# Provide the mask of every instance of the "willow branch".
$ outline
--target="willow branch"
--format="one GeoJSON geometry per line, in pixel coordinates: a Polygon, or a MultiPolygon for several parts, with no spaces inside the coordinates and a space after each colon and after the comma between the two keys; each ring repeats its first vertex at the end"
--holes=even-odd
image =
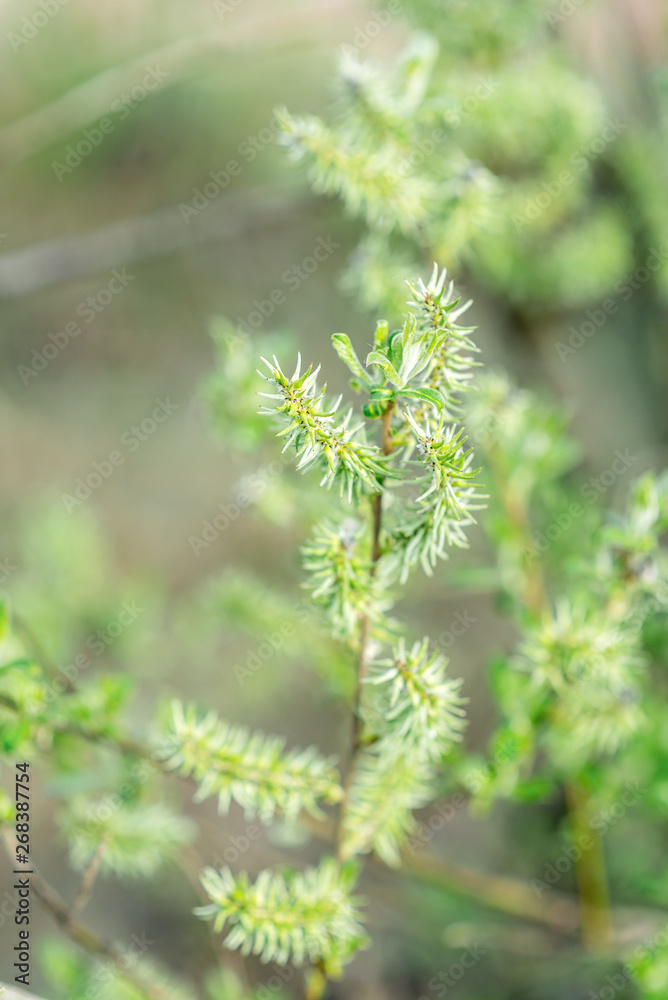
{"type": "MultiPolygon", "coordinates": [[[[343,796],[339,812],[339,820],[337,834],[338,852],[339,858],[341,854],[343,828],[351,788],[355,772],[356,760],[361,748],[361,705],[364,682],[367,670],[367,650],[370,624],[368,615],[363,615],[360,627],[360,641],[356,669],[357,678],[355,700],[352,715],[352,727],[350,761],[344,783],[343,796]]],[[[379,491],[372,497],[372,548],[370,576],[375,577],[376,567],[381,555],[380,540],[382,525],[382,479],[379,483],[379,491]]],[[[393,445],[391,428],[392,416],[395,405],[393,399],[384,411],[382,418],[382,453],[387,456],[393,451],[393,445]]]]}
{"type": "Polygon", "coordinates": [[[574,843],[580,843],[587,839],[589,847],[582,851],[575,864],[575,870],[581,906],[581,920],[584,942],[591,952],[603,952],[608,948],[612,939],[612,926],[609,895],[602,842],[599,832],[592,823],[591,795],[582,782],[572,781],[565,786],[574,843]]]}
{"type": "MultiPolygon", "coordinates": [[[[109,944],[75,918],[71,910],[59,894],[42,876],[31,858],[30,886],[43,907],[59,928],[65,934],[76,944],[93,956],[109,960],[118,967],[119,973],[153,1000],[169,1000],[168,994],[151,982],[146,980],[128,965],[126,955],[117,947],[109,944]]],[[[12,863],[16,852],[16,841],[8,831],[4,831],[2,837],[5,848],[12,863]]]]}
{"type": "MultiPolygon", "coordinates": [[[[576,780],[567,784],[565,788],[570,822],[575,838],[586,834],[591,844],[590,849],[581,853],[575,861],[575,867],[581,913],[581,923],[583,940],[588,949],[594,953],[605,950],[609,945],[611,938],[610,904],[604,855],[600,835],[591,825],[591,798],[585,784],[576,780]]],[[[496,445],[490,452],[490,458],[501,483],[500,494],[506,517],[517,533],[520,551],[531,551],[533,542],[529,511],[524,499],[510,490],[503,457],[496,445]]],[[[526,607],[537,618],[549,610],[548,595],[538,559],[533,558],[524,569],[523,601],[526,607]]]]}
{"type": "Polygon", "coordinates": [[[72,915],[75,915],[85,908],[90,898],[104,853],[107,847],[109,839],[108,831],[102,838],[84,872],[80,889],[72,904],[72,915]]]}
{"type": "MultiPolygon", "coordinates": [[[[580,913],[577,899],[554,890],[550,892],[549,903],[539,900],[530,884],[518,879],[497,876],[471,868],[456,865],[425,852],[415,855],[403,854],[401,872],[428,884],[442,887],[446,891],[462,895],[491,910],[539,924],[559,933],[570,933],[580,927],[580,913]]],[[[80,727],[68,726],[62,729],[87,740],[139,756],[160,765],[153,750],[148,746],[133,741],[100,736],[80,727]]],[[[651,929],[667,919],[665,913],[644,908],[634,909],[626,907],[611,910],[616,923],[628,917],[647,924],[651,929]]],[[[320,821],[304,812],[299,819],[318,838],[331,845],[336,838],[336,824],[331,820],[320,821]]],[[[0,705],[18,712],[20,707],[8,696],[0,694],[0,705]]],[[[643,940],[635,935],[631,935],[632,941],[643,940]]],[[[618,932],[609,942],[614,946],[618,932]]]]}

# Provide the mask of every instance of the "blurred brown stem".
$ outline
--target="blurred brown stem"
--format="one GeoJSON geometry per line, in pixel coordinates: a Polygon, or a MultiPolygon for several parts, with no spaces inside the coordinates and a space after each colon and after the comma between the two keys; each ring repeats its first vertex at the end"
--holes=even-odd
{"type": "MultiPolygon", "coordinates": [[[[354,777],[356,760],[361,748],[361,721],[360,716],[363,688],[367,667],[367,652],[369,628],[369,617],[365,615],[361,617],[360,634],[360,642],[357,660],[357,679],[355,701],[352,714],[352,730],[350,760],[344,785],[344,791],[339,814],[339,820],[337,832],[338,855],[341,859],[343,829],[350,791],[354,777]]],[[[380,489],[372,498],[372,548],[370,576],[374,577],[377,563],[381,556],[380,539],[382,527],[382,493],[380,489]]],[[[387,457],[393,450],[391,423],[395,403],[392,399],[382,415],[382,451],[387,457]]],[[[378,485],[382,488],[382,479],[378,485]]]]}
{"type": "Polygon", "coordinates": [[[109,832],[102,837],[98,846],[84,872],[80,889],[72,904],[71,912],[73,916],[76,915],[85,908],[90,898],[100,866],[102,858],[107,846],[109,839],[109,832]]]}
{"type": "Polygon", "coordinates": [[[600,835],[592,824],[591,798],[587,789],[582,782],[572,781],[565,786],[574,843],[580,845],[587,841],[591,846],[581,852],[575,863],[575,868],[580,902],[582,934],[585,945],[591,952],[601,952],[609,948],[612,936],[611,914],[604,855],[600,835]]]}
{"type": "MultiPolygon", "coordinates": [[[[127,956],[119,949],[106,943],[87,927],[77,921],[69,907],[57,892],[41,875],[31,858],[30,887],[59,928],[75,943],[91,954],[111,961],[119,969],[119,974],[133,984],[139,991],[156,1000],[169,1000],[168,996],[163,990],[136,973],[127,962],[127,956]]],[[[5,830],[2,835],[3,843],[12,865],[16,855],[16,841],[9,831],[5,830]]]]}
{"type": "MultiPolygon", "coordinates": [[[[611,939],[610,906],[603,850],[598,832],[591,827],[591,801],[588,789],[579,781],[568,782],[565,788],[570,822],[576,843],[586,836],[592,844],[589,850],[582,851],[575,865],[580,906],[580,920],[584,945],[592,952],[599,952],[608,947],[611,939]]],[[[526,500],[511,488],[503,456],[497,445],[489,451],[490,462],[500,483],[499,491],[507,518],[517,533],[517,543],[521,551],[528,554],[522,569],[524,574],[523,601],[528,611],[538,618],[549,611],[548,596],[538,559],[533,555],[533,541],[529,511],[526,500]]]]}
{"type": "MultiPolygon", "coordinates": [[[[584,940],[589,946],[592,940],[591,919],[595,917],[595,927],[600,926],[601,914],[598,905],[592,912],[591,895],[581,901],[579,913],[577,900],[552,890],[549,904],[540,899],[529,884],[518,879],[497,876],[481,871],[452,864],[425,852],[413,855],[404,854],[402,861],[404,871],[419,880],[465,896],[490,909],[540,924],[560,933],[574,931],[581,922],[584,940]]],[[[92,742],[97,743],[156,762],[155,753],[146,745],[121,738],[117,740],[69,724],[61,729],[92,742]]],[[[334,839],[340,839],[340,822],[338,836],[333,821],[322,822],[304,814],[303,821],[315,835],[330,843],[334,839]]],[[[0,694],[0,705],[18,713],[20,707],[8,696],[0,694]]],[[[598,884],[584,873],[578,872],[578,878],[585,877],[585,886],[598,884]]],[[[651,926],[655,924],[654,915],[643,909],[637,915],[643,918],[651,916],[651,926]]],[[[604,935],[593,933],[594,942],[603,941],[604,935]]],[[[78,933],[88,934],[87,929],[75,924],[78,933]]],[[[87,947],[85,941],[80,940],[81,947],[87,947]]],[[[587,833],[592,831],[587,821],[587,833]]]]}
{"type": "Polygon", "coordinates": [[[233,52],[261,39],[264,44],[273,47],[280,41],[300,41],[313,44],[314,37],[331,29],[330,17],[338,18],[350,6],[338,0],[317,4],[303,4],[287,13],[282,5],[278,11],[243,20],[233,27],[229,25],[193,36],[179,38],[103,71],[80,83],[51,102],[0,129],[0,164],[5,167],[22,161],[55,142],[61,137],[72,133],[107,113],[113,101],[126,90],[138,84],[151,64],[163,73],[165,87],[178,82],[186,72],[198,70],[207,55],[215,56],[222,51],[233,52]]]}

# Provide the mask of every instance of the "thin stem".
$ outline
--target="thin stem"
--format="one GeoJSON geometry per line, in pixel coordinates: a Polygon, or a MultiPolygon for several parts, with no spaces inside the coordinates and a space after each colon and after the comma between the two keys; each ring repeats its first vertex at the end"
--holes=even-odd
{"type": "MultiPolygon", "coordinates": [[[[587,836],[592,844],[591,850],[581,852],[575,863],[575,868],[581,912],[582,939],[589,951],[598,952],[608,946],[611,933],[610,907],[604,856],[598,832],[591,827],[591,796],[583,783],[576,780],[567,784],[565,789],[570,822],[575,837],[587,836]]],[[[504,466],[504,457],[496,446],[490,449],[490,459],[501,484],[500,493],[506,517],[515,530],[520,550],[531,552],[533,547],[530,517],[526,502],[521,496],[509,489],[508,476],[504,466]]],[[[523,602],[533,616],[539,617],[549,610],[547,591],[538,560],[533,557],[524,569],[523,602]]]]}
{"type": "MultiPolygon", "coordinates": [[[[446,862],[423,851],[419,855],[403,854],[402,869],[408,874],[431,885],[439,885],[448,890],[462,895],[492,910],[541,924],[562,933],[577,928],[579,915],[585,927],[585,919],[581,909],[579,914],[577,901],[569,896],[552,889],[548,905],[539,899],[531,885],[521,880],[498,876],[446,862]]],[[[330,844],[336,836],[335,824],[331,820],[319,821],[305,812],[300,819],[314,835],[330,844]]],[[[156,760],[148,746],[132,743],[132,752],[149,760],[156,760]]],[[[85,730],[69,727],[70,731],[89,741],[99,742],[97,736],[85,730]]],[[[6,695],[0,695],[0,704],[16,712],[20,711],[18,705],[6,695]]],[[[77,934],[84,934],[76,942],[88,949],[86,930],[75,923],[77,934]]],[[[650,915],[657,925],[665,923],[665,914],[657,912],[650,915]]],[[[642,910],[632,912],[646,920],[651,911],[642,910]]],[[[116,748],[127,753],[125,740],[116,748]]],[[[105,743],[113,747],[113,739],[109,738],[105,743]]]]}
{"type": "MultiPolygon", "coordinates": [[[[525,922],[535,924],[563,937],[575,937],[581,929],[582,910],[578,897],[552,889],[540,897],[529,882],[514,877],[502,876],[449,862],[432,854],[426,849],[416,854],[407,850],[402,853],[400,872],[431,887],[438,887],[451,894],[465,898],[490,911],[514,917],[525,922]]],[[[631,907],[617,907],[612,911],[613,925],[617,929],[610,940],[610,950],[641,943],[648,938],[648,928],[658,929],[666,924],[666,914],[663,910],[631,907]]],[[[335,824],[331,819],[320,820],[303,813],[299,820],[324,844],[331,845],[335,834],[335,824]]],[[[383,860],[372,854],[369,862],[380,867],[385,867],[383,860]]]]}
{"type": "Polygon", "coordinates": [[[326,992],[328,979],[324,964],[321,960],[315,964],[305,978],[303,996],[303,1000],[322,1000],[326,992]]]}
{"type": "MultiPolygon", "coordinates": [[[[42,876],[31,859],[30,885],[36,896],[57,925],[71,940],[91,954],[112,961],[118,968],[118,974],[125,978],[141,991],[155,1000],[169,1000],[168,994],[132,969],[128,964],[126,955],[119,949],[105,942],[92,931],[75,919],[72,912],[60,895],[42,876]]],[[[2,837],[5,848],[12,863],[16,853],[16,842],[8,831],[4,831],[2,837]]]]}
{"type": "Polygon", "coordinates": [[[577,930],[579,922],[579,908],[576,899],[552,890],[547,899],[539,897],[531,885],[521,880],[493,874],[451,864],[421,851],[419,855],[402,855],[402,868],[419,880],[431,886],[438,886],[473,899],[486,908],[548,927],[551,931],[564,935],[572,934],[577,930]]]}
{"type": "Polygon", "coordinates": [[[582,782],[574,781],[565,785],[573,836],[576,843],[582,843],[585,839],[591,846],[582,851],[575,866],[581,909],[581,922],[584,943],[591,952],[601,952],[609,948],[612,936],[609,893],[608,889],[604,856],[601,839],[598,831],[592,824],[591,798],[588,790],[582,782]]]}
{"type": "MultiPolygon", "coordinates": [[[[368,666],[367,655],[369,632],[369,617],[365,615],[361,617],[360,632],[360,641],[356,667],[357,680],[355,699],[352,715],[352,726],[350,760],[344,784],[343,798],[341,802],[337,832],[337,855],[341,861],[342,855],[342,845],[344,822],[351,788],[354,777],[357,759],[361,746],[361,705],[364,682],[368,666]]],[[[372,550],[370,572],[371,577],[375,577],[376,567],[381,555],[380,539],[382,528],[382,480],[379,480],[379,492],[373,495],[371,506],[372,510],[372,550]]],[[[394,447],[391,426],[395,403],[392,399],[382,415],[382,453],[387,456],[392,453],[394,447]]]]}
{"type": "Polygon", "coordinates": [[[382,416],[382,450],[384,455],[388,455],[392,453],[394,447],[391,428],[392,415],[395,407],[395,401],[391,400],[382,416]]]}
{"type": "MultiPolygon", "coordinates": [[[[20,615],[13,611],[12,619],[15,630],[22,639],[28,650],[42,668],[46,676],[55,677],[59,672],[52,660],[46,652],[27,621],[20,615]]],[[[73,691],[74,686],[71,680],[61,675],[64,690],[73,691]]]]}
{"type": "MultiPolygon", "coordinates": [[[[367,667],[367,659],[366,654],[368,642],[369,624],[368,616],[364,616],[361,627],[360,648],[357,666],[357,687],[356,698],[353,716],[353,754],[359,749],[359,715],[363,685],[367,667]]],[[[376,567],[381,555],[380,539],[382,527],[382,491],[373,495],[372,504],[372,552],[370,572],[371,577],[375,577],[376,567]]],[[[395,402],[391,401],[384,412],[382,418],[382,451],[386,456],[392,453],[394,445],[392,440],[391,423],[395,402]]],[[[379,484],[382,488],[382,479],[379,484]]]]}
{"type": "Polygon", "coordinates": [[[86,906],[90,898],[99,869],[103,855],[107,847],[110,834],[107,832],[101,839],[99,844],[84,872],[80,889],[72,904],[71,911],[73,916],[79,914],[86,906]]]}

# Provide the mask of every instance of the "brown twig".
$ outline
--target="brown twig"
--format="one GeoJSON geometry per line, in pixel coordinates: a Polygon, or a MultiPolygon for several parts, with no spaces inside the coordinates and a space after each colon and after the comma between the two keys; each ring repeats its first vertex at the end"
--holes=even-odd
{"type": "MultiPolygon", "coordinates": [[[[591,844],[590,849],[581,852],[574,863],[580,903],[582,936],[586,946],[594,953],[607,949],[611,938],[610,903],[602,844],[598,832],[591,827],[591,798],[585,785],[576,779],[565,786],[570,823],[575,837],[587,836],[591,844]]],[[[531,553],[533,544],[529,512],[523,498],[511,490],[504,457],[497,445],[490,449],[490,460],[502,485],[500,492],[506,515],[516,533],[520,549],[531,553]]],[[[529,564],[524,566],[524,584],[522,597],[527,610],[537,618],[549,612],[548,594],[538,560],[530,557],[529,564]]]]}
{"type": "MultiPolygon", "coordinates": [[[[71,910],[59,894],[40,874],[31,858],[30,886],[46,911],[61,930],[75,943],[91,954],[111,961],[118,967],[119,973],[139,989],[155,1000],[169,1000],[168,996],[161,988],[146,980],[129,966],[126,955],[118,948],[105,942],[87,927],[75,919],[71,910]]],[[[7,829],[2,834],[3,842],[12,864],[16,854],[16,841],[7,829]]]]}
{"type": "MultiPolygon", "coordinates": [[[[586,938],[587,918],[578,899],[551,889],[548,902],[540,900],[530,884],[519,879],[498,876],[463,866],[456,865],[425,852],[411,854],[404,852],[401,871],[419,880],[465,897],[488,909],[539,925],[559,934],[575,933],[581,925],[586,938]]],[[[651,935],[652,929],[666,922],[664,912],[623,907],[612,910],[614,930],[609,942],[611,948],[640,942],[651,935]],[[639,935],[628,927],[642,922],[646,925],[639,935]]],[[[76,942],[88,950],[91,943],[95,953],[111,957],[105,946],[83,926],[72,921],[66,906],[38,875],[36,893],[58,922],[62,921],[74,930],[76,942]]],[[[337,837],[337,825],[330,819],[322,821],[303,813],[301,819],[314,835],[330,845],[337,837]]],[[[117,748],[123,752],[131,752],[155,762],[155,755],[149,747],[130,741],[121,740],[117,748]]],[[[102,740],[86,730],[68,726],[68,730],[90,741],[114,745],[112,738],[102,740]]],[[[18,713],[19,707],[10,697],[0,694],[0,704],[18,713]]]]}
{"type": "MultiPolygon", "coordinates": [[[[352,715],[352,726],[350,760],[347,770],[339,815],[339,820],[337,833],[338,855],[341,859],[343,827],[351,788],[354,777],[356,762],[361,746],[361,704],[367,668],[367,653],[369,630],[369,619],[367,614],[361,617],[359,649],[356,666],[356,692],[352,715]]],[[[382,527],[382,480],[379,480],[379,491],[372,497],[372,548],[370,576],[374,577],[377,564],[381,556],[380,540],[382,527]]],[[[393,452],[393,445],[391,425],[395,402],[391,400],[382,415],[382,453],[387,456],[393,452]]]]}
{"type": "Polygon", "coordinates": [[[592,823],[591,797],[588,790],[580,781],[572,781],[565,786],[574,843],[588,843],[587,849],[582,851],[575,864],[575,870],[581,907],[581,919],[583,940],[591,952],[603,952],[609,948],[612,936],[612,927],[609,895],[602,843],[599,832],[592,823]]]}
{"type": "Polygon", "coordinates": [[[84,871],[80,889],[72,904],[71,910],[72,916],[79,914],[86,906],[90,898],[99,869],[103,855],[107,847],[110,835],[108,831],[102,837],[90,861],[84,871]]]}

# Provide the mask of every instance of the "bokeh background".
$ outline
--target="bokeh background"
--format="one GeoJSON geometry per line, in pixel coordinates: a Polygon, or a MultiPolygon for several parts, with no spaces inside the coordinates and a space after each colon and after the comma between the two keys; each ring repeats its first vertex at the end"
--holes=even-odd
{"type": "MultiPolygon", "coordinates": [[[[245,320],[324,239],[334,250],[253,332],[259,356],[274,329],[288,330],[308,360],[327,358],[330,333],[345,330],[358,345],[368,342],[375,318],[342,288],[341,276],[364,228],[331,199],[316,196],[276,139],[275,106],[330,115],[340,46],[353,45],[363,57],[389,63],[414,33],[416,20],[446,39],[439,81],[446,86],[449,69],[485,73],[498,48],[498,70],[508,80],[525,69],[506,38],[534,18],[536,3],[407,3],[370,37],[375,8],[357,0],[296,3],[117,0],[111,5],[76,0],[36,3],[0,1],[0,358],[0,460],[3,477],[0,556],[11,567],[2,583],[47,656],[58,666],[69,662],[92,634],[116,619],[124,602],[136,601],[142,614],[96,659],[93,670],[130,671],[136,681],[135,722],[141,728],[170,693],[215,707],[227,717],[340,753],[347,731],[344,708],[321,688],[331,655],[314,634],[287,641],[242,684],[235,671],[301,600],[297,547],[307,533],[311,499],[291,510],[298,483],[288,470],[197,554],[190,539],[279,455],[277,446],[246,454],[225,432],[213,432],[201,388],[215,364],[211,332],[223,318],[245,320]],[[78,482],[119,448],[124,460],[83,502],[67,503],[78,482]],[[161,400],[174,404],[169,419],[136,432],[161,400]],[[214,196],[200,196],[213,171],[220,179],[214,196]],[[66,337],[71,322],[82,332],[66,337]]],[[[604,277],[565,296],[525,301],[465,259],[453,277],[474,302],[471,314],[485,364],[506,368],[515,379],[567,404],[582,445],[582,480],[608,469],[617,449],[634,455],[633,474],[666,464],[668,424],[667,270],[644,281],[581,347],[563,357],[558,349],[615,288],[668,240],[666,190],[666,10],[661,0],[542,4],[564,15],[547,29],[563,60],[627,126],[592,169],[591,193],[615,215],[616,225],[570,239],[573,255],[599,256],[604,277]]],[[[378,872],[369,876],[377,947],[356,962],[336,996],[392,999],[421,996],[431,975],[452,963],[471,934],[489,943],[488,954],[455,990],[459,998],[579,998],[600,981],[600,972],[570,961],[534,932],[477,925],[481,913],[463,899],[378,872]]],[[[86,914],[109,937],[148,932],[158,956],[176,970],[195,977],[210,945],[205,929],[188,913],[197,896],[181,871],[153,883],[104,883],[86,914]]],[[[485,679],[485,661],[512,636],[487,593],[455,591],[456,559],[430,581],[416,579],[404,604],[404,617],[436,635],[464,610],[480,622],[457,642],[450,658],[471,699],[469,745],[484,748],[493,713],[485,679]]],[[[555,817],[499,806],[483,821],[458,813],[437,849],[449,860],[530,879],[540,868],[542,839],[555,817]]],[[[472,123],[470,150],[491,169],[549,159],[544,138],[566,112],[539,101],[530,120],[526,105],[511,93],[495,110],[508,123],[505,147],[480,139],[485,120],[472,123]]],[[[66,896],[76,889],[54,819],[60,796],[93,787],[101,776],[85,773],[37,788],[37,854],[46,873],[66,896]]],[[[211,803],[194,810],[187,787],[172,790],[199,821],[199,857],[211,862],[246,831],[242,815],[219,819],[211,803]]],[[[240,861],[251,871],[289,856],[291,843],[263,834],[240,861]]],[[[51,925],[38,915],[34,938],[45,943],[47,970],[51,925]]],[[[609,834],[628,846],[635,838],[632,820],[609,834]]],[[[324,365],[333,387],[345,385],[342,370],[330,360],[324,365]]],[[[643,840],[650,859],[664,847],[658,837],[643,840]]],[[[546,236],[546,255],[562,236],[558,224],[546,236]]],[[[620,480],[605,498],[611,505],[629,486],[620,480]]],[[[54,990],[39,971],[34,989],[54,990]]],[[[317,858],[317,843],[302,849],[317,858]]]]}

